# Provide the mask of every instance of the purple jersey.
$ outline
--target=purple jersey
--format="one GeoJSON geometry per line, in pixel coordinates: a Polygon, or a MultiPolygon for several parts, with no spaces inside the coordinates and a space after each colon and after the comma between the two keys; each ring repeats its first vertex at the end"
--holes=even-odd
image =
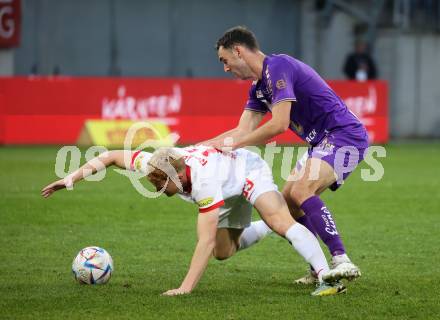
{"type": "Polygon", "coordinates": [[[283,54],[275,55],[266,56],[263,63],[262,79],[253,83],[249,92],[249,99],[245,109],[263,113],[272,110],[272,106],[282,101],[294,101],[290,114],[290,129],[296,133],[300,138],[313,146],[319,143],[328,133],[340,130],[348,133],[366,135],[365,129],[357,117],[349,111],[344,103],[328,85],[311,67],[292,57],[283,54]]]}

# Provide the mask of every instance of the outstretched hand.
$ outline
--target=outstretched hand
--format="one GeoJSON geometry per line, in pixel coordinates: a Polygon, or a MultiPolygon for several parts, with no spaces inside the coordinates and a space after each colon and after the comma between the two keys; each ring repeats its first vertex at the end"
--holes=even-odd
{"type": "Polygon", "coordinates": [[[216,143],[214,139],[210,139],[212,140],[206,140],[198,143],[194,146],[211,146],[215,147],[216,143]]]}
{"type": "Polygon", "coordinates": [[[200,145],[211,147],[226,152],[230,151],[234,149],[233,144],[233,139],[230,137],[228,137],[224,139],[213,139],[201,142],[196,144],[196,146],[202,146],[200,145]]]}
{"type": "Polygon", "coordinates": [[[56,191],[61,190],[59,189],[69,188],[73,186],[73,182],[71,180],[64,178],[66,179],[61,179],[52,183],[48,185],[42,189],[41,194],[44,198],[48,198],[50,196],[56,191]]]}
{"type": "Polygon", "coordinates": [[[188,294],[191,292],[190,290],[179,288],[175,289],[172,289],[167,291],[161,294],[164,296],[172,296],[188,294]]]}

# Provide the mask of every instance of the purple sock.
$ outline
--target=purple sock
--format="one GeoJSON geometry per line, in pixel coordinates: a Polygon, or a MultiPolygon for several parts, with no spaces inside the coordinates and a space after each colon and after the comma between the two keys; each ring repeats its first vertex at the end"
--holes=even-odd
{"type": "Polygon", "coordinates": [[[296,218],[296,221],[300,223],[304,226],[311,232],[316,236],[317,236],[316,230],[314,228],[308,216],[304,214],[304,215],[298,218],[296,218]]]}
{"type": "Polygon", "coordinates": [[[308,217],[316,232],[329,249],[330,253],[333,255],[345,254],[345,249],[337,231],[335,223],[332,216],[330,212],[322,201],[318,196],[312,196],[302,203],[301,208],[308,217]]]}

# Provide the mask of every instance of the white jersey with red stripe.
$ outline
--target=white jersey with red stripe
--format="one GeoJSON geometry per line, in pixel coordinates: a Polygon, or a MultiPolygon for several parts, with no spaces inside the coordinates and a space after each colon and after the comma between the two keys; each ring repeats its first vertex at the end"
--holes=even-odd
{"type": "MultiPolygon", "coordinates": [[[[186,192],[179,193],[179,196],[185,200],[196,203],[202,213],[218,208],[224,205],[226,200],[243,195],[247,200],[253,204],[259,195],[265,192],[277,190],[277,186],[273,182],[272,173],[265,161],[256,153],[243,149],[227,152],[223,152],[211,147],[201,146],[190,146],[183,148],[175,148],[182,155],[186,164],[186,170],[187,178],[190,183],[191,188],[186,192]]],[[[134,155],[132,161],[133,170],[145,172],[150,153],[141,152],[134,155]]]]}

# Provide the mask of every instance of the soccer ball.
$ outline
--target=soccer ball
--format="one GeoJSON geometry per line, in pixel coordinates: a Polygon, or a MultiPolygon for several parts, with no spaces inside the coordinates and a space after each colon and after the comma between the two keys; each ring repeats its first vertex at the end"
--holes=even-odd
{"type": "Polygon", "coordinates": [[[107,251],[99,247],[92,246],[84,248],[80,251],[73,261],[72,266],[72,271],[74,276],[77,281],[83,284],[104,284],[108,282],[113,271],[113,262],[111,257],[107,251]]]}

